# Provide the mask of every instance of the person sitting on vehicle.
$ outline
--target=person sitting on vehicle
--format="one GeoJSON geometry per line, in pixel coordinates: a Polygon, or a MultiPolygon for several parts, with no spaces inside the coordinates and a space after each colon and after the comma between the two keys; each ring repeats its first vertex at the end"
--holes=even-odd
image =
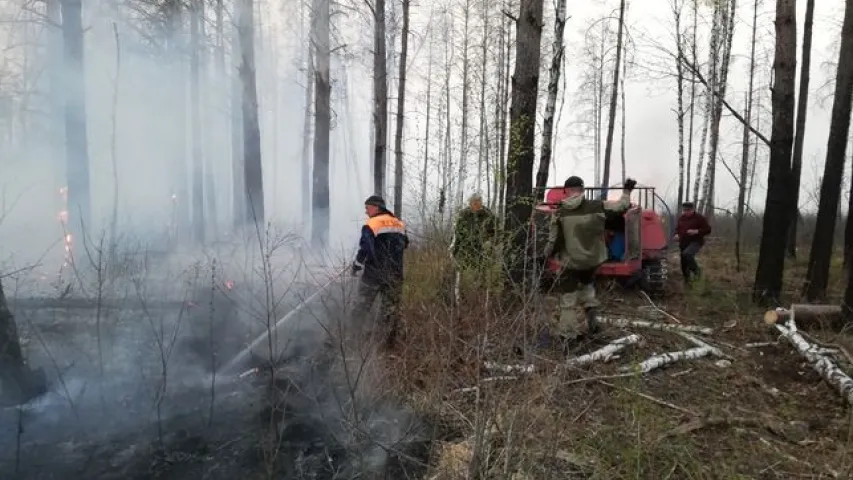
{"type": "Polygon", "coordinates": [[[679,242],[681,270],[685,284],[689,285],[702,273],[695,257],[704,245],[705,237],[711,233],[711,226],[704,216],[695,211],[694,204],[690,201],[682,203],[682,213],[678,219],[674,236],[679,242]]]}
{"type": "Polygon", "coordinates": [[[560,265],[557,286],[562,292],[560,299],[560,314],[557,332],[565,347],[579,335],[575,309],[578,302],[585,308],[588,332],[592,334],[597,330],[596,310],[599,305],[594,288],[595,273],[599,266],[607,260],[608,254],[605,242],[605,217],[607,212],[624,213],[630,206],[630,195],[637,182],[632,179],[625,179],[622,196],[616,201],[589,199],[584,198],[584,183],[580,177],[572,176],[566,180],[564,186],[567,196],[562,201],[550,221],[548,242],[545,249],[546,258],[555,256],[560,265]]]}
{"type": "Polygon", "coordinates": [[[620,262],[624,259],[625,251],[625,220],[624,213],[614,212],[605,212],[605,227],[608,237],[608,246],[609,260],[613,261],[620,262]]]}

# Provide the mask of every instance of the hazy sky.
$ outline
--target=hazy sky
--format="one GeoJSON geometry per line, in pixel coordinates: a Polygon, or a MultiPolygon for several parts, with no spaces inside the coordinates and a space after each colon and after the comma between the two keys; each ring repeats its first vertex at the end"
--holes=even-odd
{"type": "MultiPolygon", "coordinates": [[[[678,167],[677,162],[676,83],[674,77],[660,80],[645,80],[642,65],[637,65],[630,71],[626,91],[627,118],[626,147],[627,171],[641,182],[659,187],[674,197],[677,190],[678,167]]],[[[824,62],[837,60],[837,42],[843,10],[843,0],[821,0],[816,2],[810,85],[811,94],[804,149],[803,190],[812,190],[822,172],[829,125],[831,101],[818,102],[818,89],[832,78],[824,62]]],[[[656,53],[648,46],[650,38],[673,50],[674,40],[673,17],[670,0],[630,1],[627,22],[639,47],[635,59],[638,64],[654,62],[656,53]]],[[[728,101],[737,108],[742,108],[748,83],[748,69],[753,3],[749,0],[739,0],[738,6],[729,79],[728,101]]],[[[570,19],[566,29],[569,53],[567,71],[570,81],[577,80],[577,70],[583,66],[571,55],[581,47],[584,30],[589,21],[618,7],[618,0],[608,0],[604,6],[588,6],[596,2],[569,2],[570,19]]],[[[560,181],[570,174],[579,172],[587,178],[592,178],[593,167],[591,158],[576,155],[577,142],[567,134],[572,130],[572,114],[568,104],[560,125],[560,137],[557,141],[555,181],[560,181]]],[[[721,156],[736,173],[739,169],[742,131],[740,124],[724,110],[724,116],[721,128],[721,156]]],[[[764,0],[759,8],[759,38],[765,38],[759,45],[757,55],[763,55],[762,48],[772,57],[775,1],[764,0]]],[[[737,184],[722,164],[717,165],[717,205],[724,208],[735,208],[737,184]]],[[[752,206],[763,208],[767,170],[762,168],[757,174],[752,206]]],[[[765,104],[769,107],[769,61],[756,72],[756,86],[763,89],[765,104]]],[[[798,2],[798,45],[800,45],[805,11],[805,1],[798,2]]],[[[770,138],[769,111],[761,120],[760,132],[770,138]]],[[[831,94],[835,85],[832,81],[828,86],[820,89],[820,96],[831,94]]],[[[689,6],[681,22],[692,21],[689,6]]],[[[700,61],[708,47],[700,43],[700,61]]],[[[618,162],[620,158],[617,145],[613,160],[618,162]]],[[[569,86],[569,95],[574,94],[575,86],[569,86]]],[[[709,9],[705,8],[705,18],[710,17],[709,9]]],[[[619,176],[618,163],[613,166],[619,176]]],[[[619,126],[617,122],[616,139],[619,135],[619,126]]],[[[801,198],[802,206],[808,198],[801,198]]],[[[675,70],[670,61],[670,72],[675,70]]],[[[701,124],[697,118],[696,129],[701,124]]]]}

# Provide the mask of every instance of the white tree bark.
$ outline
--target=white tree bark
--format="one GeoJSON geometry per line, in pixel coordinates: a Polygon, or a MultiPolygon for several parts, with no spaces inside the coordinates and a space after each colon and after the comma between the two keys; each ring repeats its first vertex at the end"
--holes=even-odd
{"type": "Polygon", "coordinates": [[[709,346],[692,348],[687,350],[670,352],[653,356],[642,362],[638,365],[632,365],[620,367],[620,371],[625,372],[630,372],[637,371],[644,374],[669,364],[679,361],[696,359],[715,354],[718,350],[709,346]]]}
{"type": "Polygon", "coordinates": [[[575,366],[585,365],[593,362],[602,361],[606,362],[611,359],[613,355],[624,349],[626,346],[639,343],[641,339],[640,335],[633,334],[628,336],[617,339],[600,349],[584,355],[566,360],[566,365],[575,366]]]}
{"type": "Polygon", "coordinates": [[[780,331],[783,337],[791,343],[797,350],[811,365],[814,370],[821,375],[824,380],[837,390],[850,406],[853,406],[853,379],[839,368],[816,347],[807,342],[796,330],[796,326],[792,321],[785,325],[775,324],[776,329],[780,331]]]}
{"type": "Polygon", "coordinates": [[[641,320],[634,320],[622,318],[599,317],[598,320],[601,323],[624,328],[633,327],[646,328],[664,331],[680,332],[697,333],[705,335],[709,335],[713,333],[713,329],[706,327],[690,325],[681,325],[656,322],[652,322],[641,320]]]}

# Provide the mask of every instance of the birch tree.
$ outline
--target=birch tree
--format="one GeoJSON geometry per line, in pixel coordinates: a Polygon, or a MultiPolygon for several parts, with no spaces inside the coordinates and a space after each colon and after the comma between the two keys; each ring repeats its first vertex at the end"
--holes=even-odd
{"type": "MultiPolygon", "coordinates": [[[[747,198],[748,181],[750,158],[750,132],[748,126],[752,120],[756,45],[758,10],[759,0],[753,0],[753,11],[750,55],[749,60],[749,72],[748,89],[746,95],[745,122],[743,126],[742,149],[738,188],[738,197],[736,219],[736,233],[735,246],[736,268],[740,272],[741,264],[741,250],[742,228],[747,198]]],[[[751,162],[755,163],[757,159],[753,158],[751,162]]]]}
{"type": "Polygon", "coordinates": [[[727,81],[731,56],[734,28],[734,16],[736,9],[736,0],[727,1],[723,0],[715,2],[715,18],[719,18],[719,29],[715,21],[713,34],[717,34],[719,38],[711,38],[714,45],[712,67],[714,71],[712,75],[714,91],[712,95],[708,160],[702,185],[702,191],[698,207],[708,216],[713,216],[715,204],[714,199],[714,190],[716,178],[716,168],[718,155],[723,103],[726,99],[727,81]],[[716,64],[720,64],[717,71],[716,64]]]}
{"type": "Polygon", "coordinates": [[[566,21],[566,0],[557,0],[555,8],[554,35],[552,47],[552,59],[549,72],[548,92],[543,123],[542,139],[540,160],[536,178],[537,198],[541,198],[548,181],[552,152],[554,120],[561,73],[561,69],[564,52],[563,39],[566,21]]]}

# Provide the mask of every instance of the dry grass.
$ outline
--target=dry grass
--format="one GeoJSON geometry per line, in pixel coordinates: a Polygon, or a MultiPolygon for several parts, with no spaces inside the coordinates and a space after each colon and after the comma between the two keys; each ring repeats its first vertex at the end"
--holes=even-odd
{"type": "MultiPolygon", "coordinates": [[[[748,342],[775,341],[777,337],[763,325],[761,312],[748,302],[756,256],[746,254],[743,272],[736,272],[730,248],[712,242],[699,258],[706,272],[706,282],[687,292],[681,287],[676,258],[672,258],[671,293],[656,305],[687,324],[706,325],[716,330],[709,340],[731,358],[731,365],[720,365],[715,357],[683,362],[643,375],[617,376],[619,367],[648,358],[651,354],[690,348],[686,339],[671,333],[633,329],[644,338],[644,344],[624,350],[620,359],[579,369],[557,368],[562,357],[555,351],[538,351],[533,359],[537,369],[535,374],[513,374],[515,379],[487,379],[505,374],[484,371],[483,360],[520,363],[519,347],[530,344],[544,314],[505,312],[494,300],[497,292],[467,291],[463,307],[455,311],[448,302],[452,269],[443,248],[411,251],[408,258],[403,345],[392,359],[390,380],[416,410],[439,425],[431,457],[432,479],[485,478],[520,480],[585,478],[614,479],[853,478],[853,430],[850,413],[835,394],[786,343],[759,349],[742,347],[748,342]]],[[[603,313],[640,317],[650,301],[636,292],[602,284],[598,289],[604,303],[603,313]]],[[[590,351],[627,333],[610,327],[597,338],[577,347],[575,354],[590,351]]],[[[805,259],[788,268],[785,287],[792,293],[801,288],[805,259]]],[[[851,344],[851,339],[825,334],[824,341],[851,344]]],[[[831,282],[839,294],[840,265],[836,265],[831,282]]]]}

